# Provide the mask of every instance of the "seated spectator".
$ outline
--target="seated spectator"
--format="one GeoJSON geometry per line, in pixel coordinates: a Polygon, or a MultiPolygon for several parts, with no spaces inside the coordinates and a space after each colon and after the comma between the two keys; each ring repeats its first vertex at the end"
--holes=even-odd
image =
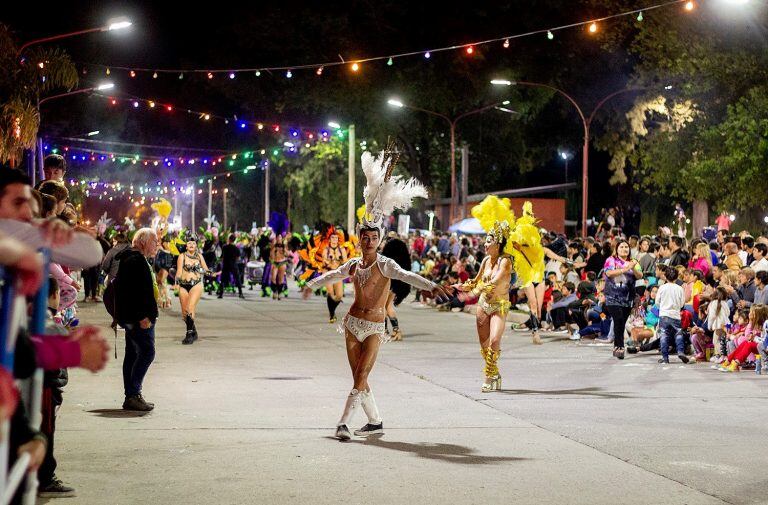
{"type": "Polygon", "coordinates": [[[706,243],[700,242],[695,246],[693,258],[688,263],[688,268],[692,270],[695,269],[700,270],[704,277],[707,277],[712,269],[712,264],[710,251],[706,243]]]}
{"type": "Polygon", "coordinates": [[[738,245],[734,242],[729,242],[725,244],[723,251],[724,251],[724,262],[728,269],[734,271],[738,271],[744,266],[739,256],[739,250],[738,245]]]}
{"type": "Polygon", "coordinates": [[[756,272],[755,279],[755,284],[756,286],[753,304],[768,305],[768,271],[761,271],[756,272]]]}
{"type": "Polygon", "coordinates": [[[575,284],[569,281],[562,284],[560,292],[560,296],[558,300],[551,303],[548,308],[546,319],[551,325],[553,331],[566,331],[565,326],[573,321],[570,314],[570,305],[577,301],[577,296],[575,292],[575,284]]]}
{"type": "Polygon", "coordinates": [[[738,308],[748,308],[753,304],[756,290],[756,286],[754,282],[755,273],[750,267],[743,267],[738,274],[739,284],[737,291],[739,297],[739,301],[737,305],[738,308]]]}
{"type": "Polygon", "coordinates": [[[757,273],[757,272],[764,271],[768,272],[768,259],[765,257],[768,256],[768,246],[761,243],[759,243],[754,246],[752,253],[755,260],[750,264],[750,268],[757,273]]]}
{"type": "Polygon", "coordinates": [[[764,324],[768,319],[768,306],[762,305],[753,305],[749,312],[749,323],[745,329],[743,335],[733,340],[733,349],[721,365],[719,369],[722,371],[733,372],[739,371],[741,366],[748,361],[753,359],[753,354],[759,353],[758,344],[764,344],[763,339],[762,332],[764,324]]]}

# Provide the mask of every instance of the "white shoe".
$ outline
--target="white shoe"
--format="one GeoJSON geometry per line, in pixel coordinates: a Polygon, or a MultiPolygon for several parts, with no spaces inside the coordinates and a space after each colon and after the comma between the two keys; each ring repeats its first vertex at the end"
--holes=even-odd
{"type": "Polygon", "coordinates": [[[581,339],[581,337],[579,333],[578,332],[574,332],[569,335],[569,340],[574,341],[580,341],[581,339]]]}

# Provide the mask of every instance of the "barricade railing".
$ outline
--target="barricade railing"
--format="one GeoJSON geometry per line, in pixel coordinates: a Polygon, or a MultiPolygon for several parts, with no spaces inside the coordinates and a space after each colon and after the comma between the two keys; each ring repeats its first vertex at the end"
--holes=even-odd
{"type": "MultiPolygon", "coordinates": [[[[0,365],[13,375],[16,340],[21,324],[25,321],[26,301],[15,292],[15,279],[13,272],[0,266],[0,344],[0,365]]],[[[36,472],[26,472],[31,457],[26,453],[17,458],[13,467],[9,470],[10,428],[10,421],[6,420],[0,427],[0,505],[8,505],[18,489],[26,474],[27,482],[22,501],[23,505],[35,505],[38,483],[36,472]]],[[[42,421],[41,410],[43,371],[38,368],[30,379],[17,381],[18,386],[29,417],[31,428],[38,432],[42,421]]],[[[43,258],[43,281],[33,300],[32,313],[27,326],[30,335],[44,335],[49,284],[48,276],[50,255],[50,250],[46,249],[41,251],[43,258]]]]}

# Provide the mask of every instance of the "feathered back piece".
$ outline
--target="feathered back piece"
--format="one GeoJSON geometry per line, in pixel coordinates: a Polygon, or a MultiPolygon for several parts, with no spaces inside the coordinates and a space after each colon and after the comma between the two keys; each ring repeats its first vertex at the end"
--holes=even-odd
{"type": "Polygon", "coordinates": [[[533,282],[542,282],[544,270],[544,252],[532,207],[531,202],[524,202],[522,216],[516,219],[511,209],[511,203],[509,199],[500,199],[494,195],[490,195],[472,209],[472,215],[479,220],[482,227],[499,242],[506,238],[506,244],[503,253],[511,256],[514,260],[515,269],[519,285],[523,287],[533,282]]]}
{"type": "Polygon", "coordinates": [[[276,236],[280,236],[288,232],[290,228],[290,222],[286,214],[280,213],[282,212],[272,211],[270,214],[270,218],[267,224],[272,230],[276,236]]]}
{"type": "Polygon", "coordinates": [[[378,229],[382,239],[386,230],[385,221],[395,209],[406,210],[411,207],[413,199],[417,197],[428,198],[428,193],[426,189],[420,182],[413,178],[403,181],[401,176],[391,174],[399,158],[393,145],[389,144],[385,150],[376,157],[366,151],[361,156],[362,168],[367,181],[364,190],[365,212],[361,220],[361,226],[378,229]]]}

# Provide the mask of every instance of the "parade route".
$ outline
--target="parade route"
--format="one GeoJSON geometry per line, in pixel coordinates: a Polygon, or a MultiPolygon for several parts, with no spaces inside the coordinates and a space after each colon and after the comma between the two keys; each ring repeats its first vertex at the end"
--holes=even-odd
{"type": "MultiPolygon", "coordinates": [[[[568,342],[562,335],[546,337],[544,346],[532,346],[526,334],[507,331],[500,367],[504,380],[502,393],[480,394],[481,364],[471,315],[415,308],[406,301],[399,314],[406,341],[384,345],[371,380],[385,421],[385,436],[340,443],[331,436],[351,383],[341,336],[327,323],[324,299],[276,301],[256,298],[253,290],[246,301],[204,299],[197,319],[201,341],[182,347],[183,325],[171,309],[158,321],[156,358],[145,383],[144,397],[156,403],[155,411],[146,415],[122,412],[121,338],[118,359],[99,375],[73,369],[58,423],[57,440],[58,475],[79,489],[75,503],[243,504],[420,503],[756,503],[767,481],[754,478],[768,462],[761,440],[745,431],[768,414],[764,379],[749,371],[725,377],[703,365],[658,367],[655,355],[632,356],[620,363],[604,347],[568,342]]],[[[103,306],[82,304],[82,319],[107,323],[103,306]]],[[[353,427],[365,422],[361,411],[353,427]]],[[[348,309],[349,295],[339,311],[348,309]]]]}

